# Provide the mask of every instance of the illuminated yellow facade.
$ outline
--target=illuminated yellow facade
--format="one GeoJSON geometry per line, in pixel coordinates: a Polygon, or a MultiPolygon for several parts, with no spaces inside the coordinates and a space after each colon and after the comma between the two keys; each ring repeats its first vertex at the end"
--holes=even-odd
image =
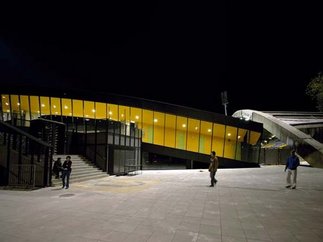
{"type": "Polygon", "coordinates": [[[151,110],[130,106],[86,100],[43,96],[1,94],[1,109],[4,120],[9,120],[13,116],[26,120],[32,120],[42,116],[57,116],[76,117],[88,119],[112,120],[127,123],[135,123],[137,127],[142,130],[142,142],[172,148],[204,154],[209,154],[213,149],[219,157],[241,160],[241,144],[244,142],[252,145],[256,144],[262,133],[242,128],[199,119],[194,119],[190,117],[180,116],[173,113],[165,113],[158,110],[151,110]]]}

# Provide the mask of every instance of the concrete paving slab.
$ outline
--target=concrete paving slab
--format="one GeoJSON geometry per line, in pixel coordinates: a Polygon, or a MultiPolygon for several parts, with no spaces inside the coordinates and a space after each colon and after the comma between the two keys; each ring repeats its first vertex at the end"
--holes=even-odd
{"type": "Polygon", "coordinates": [[[0,242],[20,241],[105,241],[165,241],[169,242],[182,241],[279,241],[322,241],[323,213],[323,169],[299,166],[298,177],[298,184],[295,190],[285,188],[285,177],[284,166],[263,166],[259,168],[219,169],[216,175],[218,182],[215,187],[209,187],[210,181],[208,170],[148,170],[134,176],[112,176],[84,182],[72,183],[69,190],[52,187],[31,191],[18,191],[0,190],[0,242]]]}

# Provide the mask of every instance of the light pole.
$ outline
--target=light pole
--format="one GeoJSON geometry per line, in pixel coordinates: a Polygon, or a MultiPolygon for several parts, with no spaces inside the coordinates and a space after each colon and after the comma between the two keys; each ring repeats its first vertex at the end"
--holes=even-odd
{"type": "Polygon", "coordinates": [[[227,104],[229,103],[228,100],[227,95],[227,91],[223,91],[222,93],[221,91],[221,95],[222,105],[224,105],[225,115],[226,117],[227,115],[227,104]]]}

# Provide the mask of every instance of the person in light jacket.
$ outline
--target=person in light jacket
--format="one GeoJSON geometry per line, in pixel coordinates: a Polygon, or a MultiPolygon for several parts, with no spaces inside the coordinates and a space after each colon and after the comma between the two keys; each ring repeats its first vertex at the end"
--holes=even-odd
{"type": "Polygon", "coordinates": [[[286,183],[286,188],[290,188],[294,189],[296,188],[297,176],[297,168],[300,164],[300,161],[298,157],[296,156],[295,151],[296,150],[292,150],[291,153],[291,154],[287,159],[285,169],[285,173],[287,170],[286,183]],[[291,178],[292,176],[292,180],[291,182],[291,178]]]}

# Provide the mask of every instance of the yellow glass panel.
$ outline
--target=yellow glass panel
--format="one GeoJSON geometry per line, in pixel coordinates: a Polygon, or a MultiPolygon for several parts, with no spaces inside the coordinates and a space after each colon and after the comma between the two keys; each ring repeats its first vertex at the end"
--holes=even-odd
{"type": "Polygon", "coordinates": [[[240,160],[241,160],[241,143],[244,141],[247,131],[246,129],[238,128],[237,143],[236,155],[235,159],[240,160]]]}
{"type": "Polygon", "coordinates": [[[176,116],[174,115],[166,114],[165,119],[165,146],[173,148],[175,148],[175,137],[176,131],[175,133],[176,121],[176,116]]]}
{"type": "Polygon", "coordinates": [[[212,146],[212,150],[215,151],[217,156],[222,157],[223,157],[224,140],[225,130],[225,125],[218,124],[214,123],[213,126],[213,133],[212,146]]]}
{"type": "Polygon", "coordinates": [[[30,116],[29,103],[29,97],[27,96],[22,96],[24,95],[20,96],[20,100],[21,104],[20,106],[21,112],[25,115],[25,119],[28,120],[30,120],[30,116]]]}
{"type": "Polygon", "coordinates": [[[186,149],[186,142],[187,124],[187,118],[185,117],[177,116],[176,129],[176,148],[181,149],[186,149]]]}
{"type": "Polygon", "coordinates": [[[143,124],[142,133],[143,131],[142,138],[143,142],[152,143],[153,143],[153,111],[151,111],[143,109],[143,124]]]}
{"type": "Polygon", "coordinates": [[[154,144],[160,145],[164,145],[164,134],[165,118],[165,114],[163,113],[158,112],[154,112],[154,144]]]}
{"type": "Polygon", "coordinates": [[[192,119],[188,119],[188,124],[187,143],[187,150],[195,152],[198,152],[199,148],[199,140],[200,124],[200,120],[192,119]]]}
{"type": "Polygon", "coordinates": [[[132,118],[130,118],[132,122],[136,122],[135,123],[137,127],[137,128],[141,129],[142,127],[142,109],[136,108],[132,108],[131,106],[130,111],[131,115],[130,117],[132,118]]]}
{"type": "Polygon", "coordinates": [[[230,126],[226,126],[225,143],[224,153],[224,157],[232,159],[235,159],[236,146],[237,128],[235,127],[230,126]]]}
{"type": "Polygon", "coordinates": [[[20,105],[19,96],[17,95],[10,95],[11,107],[11,111],[14,113],[20,113],[20,105]]]}
{"type": "Polygon", "coordinates": [[[68,99],[62,98],[62,115],[65,116],[72,116],[72,104],[71,99],[68,99]]]}
{"type": "Polygon", "coordinates": [[[39,117],[40,115],[39,100],[38,96],[30,96],[30,102],[31,110],[31,114],[32,118],[30,119],[35,119],[39,117]]]}
{"type": "Polygon", "coordinates": [[[94,102],[88,101],[84,101],[84,117],[87,118],[95,118],[95,113],[96,111],[94,106],[94,102]]]}
{"type": "Polygon", "coordinates": [[[256,145],[256,144],[259,139],[261,135],[261,133],[253,131],[250,131],[250,138],[249,143],[252,145],[256,145]]]}
{"type": "Polygon", "coordinates": [[[10,106],[9,95],[7,95],[3,94],[1,100],[2,98],[2,106],[3,112],[10,112],[10,106]]]}
{"type": "Polygon", "coordinates": [[[118,110],[118,105],[112,104],[107,104],[108,108],[108,118],[113,120],[118,121],[118,116],[119,118],[118,112],[119,108],[118,110]]]}
{"type": "Polygon", "coordinates": [[[243,142],[246,134],[247,134],[247,130],[245,129],[239,128],[238,131],[238,137],[237,135],[238,142],[243,142]]]}
{"type": "Polygon", "coordinates": [[[73,116],[75,117],[79,117],[83,118],[83,101],[81,100],[73,100],[73,116]]]}
{"type": "Polygon", "coordinates": [[[41,108],[41,115],[50,115],[50,110],[49,97],[40,97],[40,101],[41,105],[40,110],[41,108]]]}
{"type": "Polygon", "coordinates": [[[61,115],[61,107],[60,98],[51,97],[51,111],[52,115],[61,115]]]}
{"type": "Polygon", "coordinates": [[[211,153],[211,149],[212,131],[212,124],[211,122],[201,121],[200,139],[199,146],[199,152],[205,154],[209,154],[211,153]]]}
{"type": "Polygon", "coordinates": [[[107,117],[107,107],[106,103],[95,102],[97,103],[95,103],[96,107],[96,118],[99,119],[106,119],[107,117]]]}
{"type": "Polygon", "coordinates": [[[119,105],[119,121],[124,122],[128,122],[129,124],[130,120],[130,108],[127,106],[125,106],[119,105]]]}

